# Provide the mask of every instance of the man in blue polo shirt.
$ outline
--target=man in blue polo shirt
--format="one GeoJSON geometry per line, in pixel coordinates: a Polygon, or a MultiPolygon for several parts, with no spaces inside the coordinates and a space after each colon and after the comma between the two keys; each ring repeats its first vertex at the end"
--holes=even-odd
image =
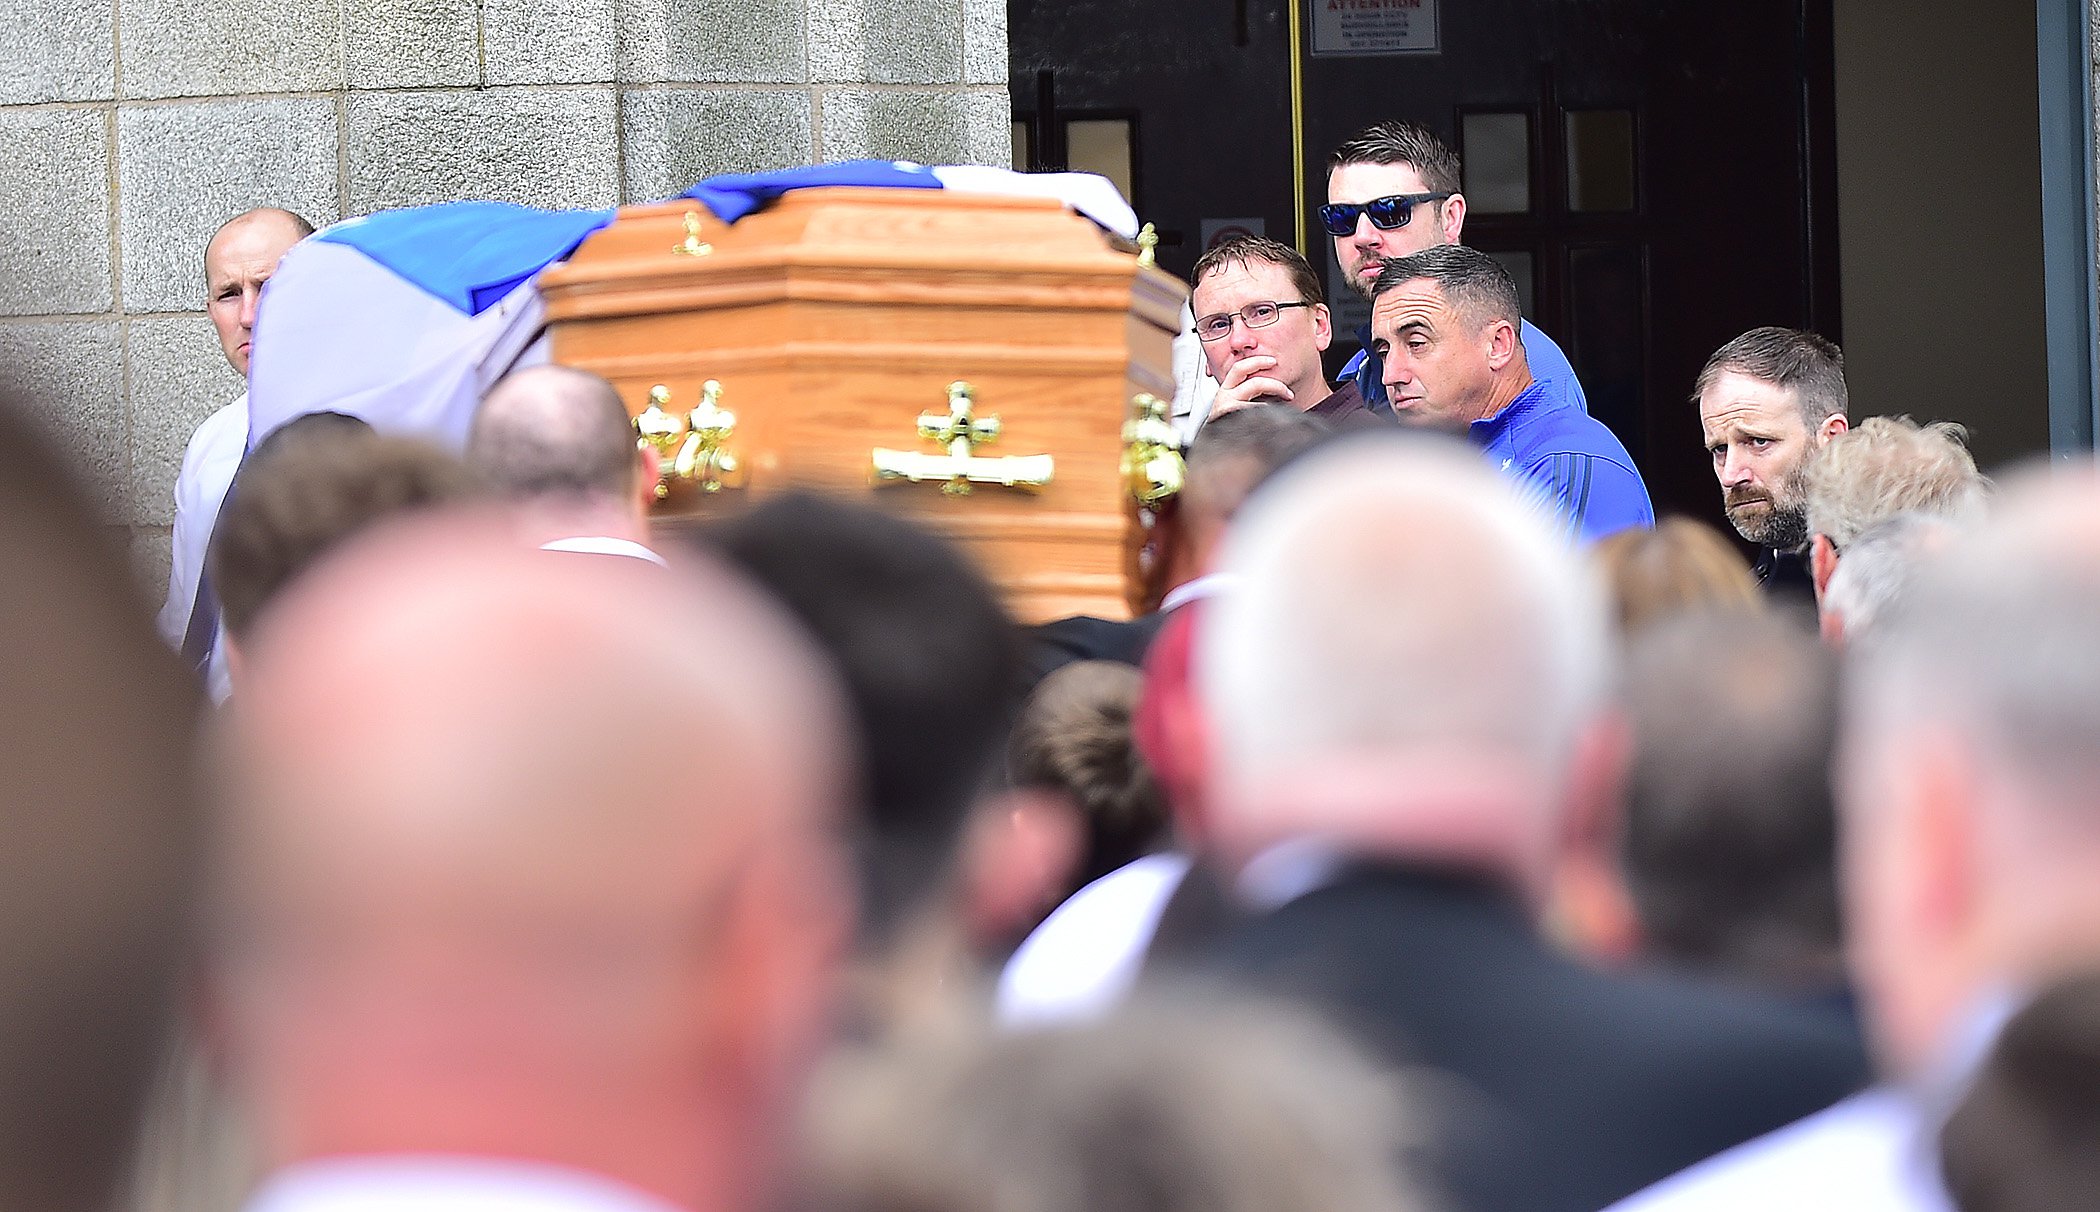
{"type": "MultiPolygon", "coordinates": [[[[1458,157],[1441,140],[1420,125],[1396,120],[1378,123],[1357,133],[1335,150],[1329,159],[1328,202],[1318,210],[1324,228],[1333,240],[1336,259],[1350,288],[1370,299],[1384,261],[1436,246],[1460,244],[1467,210],[1458,157]]],[[[1578,409],[1587,413],[1585,394],[1564,352],[1550,337],[1527,321],[1520,320],[1517,329],[1535,377],[1560,381],[1578,409]]],[[[1355,334],[1363,348],[1342,368],[1341,384],[1354,384],[1370,412],[1390,416],[1381,367],[1366,326],[1355,334]]]]}
{"type": "Polygon", "coordinates": [[[1500,265],[1484,254],[1460,245],[1442,245],[1383,262],[1372,293],[1371,350],[1382,362],[1384,388],[1400,423],[1448,430],[1464,435],[1505,471],[1532,483],[1553,500],[1574,533],[1589,541],[1631,526],[1652,525],[1654,515],[1647,491],[1627,451],[1606,426],[1587,415],[1574,398],[1573,377],[1534,377],[1519,332],[1519,302],[1514,283],[1500,265]]]}

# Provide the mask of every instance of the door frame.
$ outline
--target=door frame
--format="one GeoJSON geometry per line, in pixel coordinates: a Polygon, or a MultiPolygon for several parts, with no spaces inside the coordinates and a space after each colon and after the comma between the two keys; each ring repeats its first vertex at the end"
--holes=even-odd
{"type": "Polygon", "coordinates": [[[2100,381],[2100,342],[2096,342],[2096,315],[2100,315],[2100,281],[2095,278],[2095,125],[2092,41],[2088,0],[2037,0],[2037,39],[2042,179],[2041,186],[2050,448],[2058,458],[2093,450],[2100,425],[2100,403],[2094,392],[2100,381]]]}

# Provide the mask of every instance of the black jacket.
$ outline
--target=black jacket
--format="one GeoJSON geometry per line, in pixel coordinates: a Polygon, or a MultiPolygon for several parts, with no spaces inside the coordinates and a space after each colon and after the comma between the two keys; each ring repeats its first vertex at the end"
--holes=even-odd
{"type": "Polygon", "coordinates": [[[1541,938],[1516,900],[1485,879],[1434,871],[1358,866],[1314,892],[1232,930],[1209,956],[1217,973],[1310,1002],[1331,1014],[1383,1058],[1401,1066],[1425,1066],[1457,1081],[1431,1084],[1441,1095],[1428,1114],[1444,1135],[1440,1156],[1453,1197],[1465,1212],[1593,1212],[1702,1158],[1820,1109],[1855,1090],[1867,1077],[1860,1043],[1823,1015],[1678,978],[1610,973],[1583,965],[1541,938]]]}

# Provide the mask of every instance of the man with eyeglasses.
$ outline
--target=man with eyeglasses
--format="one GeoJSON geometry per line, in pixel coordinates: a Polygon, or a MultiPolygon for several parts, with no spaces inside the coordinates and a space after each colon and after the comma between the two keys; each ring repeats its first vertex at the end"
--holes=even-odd
{"type": "MultiPolygon", "coordinates": [[[[1460,244],[1466,209],[1458,157],[1440,139],[1416,124],[1394,120],[1370,126],[1343,143],[1329,159],[1328,203],[1319,209],[1324,230],[1333,238],[1336,258],[1351,289],[1370,299],[1383,261],[1437,246],[1460,244]]],[[[1566,355],[1549,336],[1520,318],[1519,333],[1531,370],[1539,379],[1561,382],[1580,411],[1587,412],[1586,398],[1566,355]]],[[[1370,412],[1392,416],[1368,325],[1356,334],[1363,349],[1342,368],[1343,382],[1354,384],[1370,412]]]]}
{"type": "Polygon", "coordinates": [[[1270,239],[1248,236],[1224,240],[1203,255],[1192,272],[1195,325],[1209,373],[1220,385],[1209,414],[1212,418],[1256,404],[1286,404],[1341,426],[1372,420],[1353,384],[1335,392],[1325,378],[1320,356],[1332,339],[1330,315],[1315,271],[1296,250],[1270,239]]]}

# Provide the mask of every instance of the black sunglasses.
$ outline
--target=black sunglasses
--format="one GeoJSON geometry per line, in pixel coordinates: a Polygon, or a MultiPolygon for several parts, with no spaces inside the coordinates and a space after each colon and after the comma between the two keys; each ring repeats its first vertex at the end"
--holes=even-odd
{"type": "Polygon", "coordinates": [[[1321,206],[1318,212],[1325,230],[1333,237],[1348,237],[1356,231],[1359,215],[1368,215],[1374,228],[1389,230],[1404,227],[1410,220],[1413,207],[1421,203],[1442,201],[1453,196],[1451,191],[1384,196],[1361,204],[1330,203],[1321,206]]]}

